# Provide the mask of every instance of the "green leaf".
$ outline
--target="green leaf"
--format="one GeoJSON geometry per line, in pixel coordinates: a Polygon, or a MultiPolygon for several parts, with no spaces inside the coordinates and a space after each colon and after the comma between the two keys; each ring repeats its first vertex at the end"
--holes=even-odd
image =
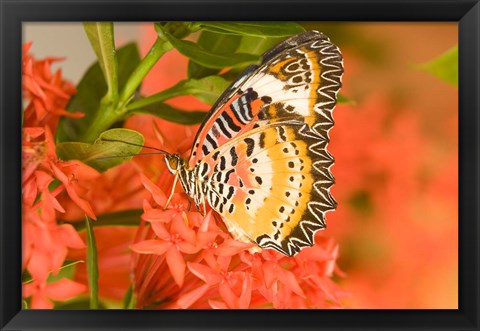
{"type": "Polygon", "coordinates": [[[241,53],[225,54],[220,54],[209,51],[192,42],[175,38],[167,32],[164,31],[163,35],[171,44],[175,48],[181,53],[196,63],[208,68],[218,69],[222,69],[239,65],[255,63],[259,61],[259,57],[254,55],[241,53]]]}
{"type": "Polygon", "coordinates": [[[230,84],[230,82],[219,76],[211,76],[196,80],[196,79],[185,80],[178,83],[172,87],[158,93],[131,103],[126,107],[129,110],[139,109],[148,105],[161,102],[175,97],[187,95],[192,95],[196,97],[200,100],[208,104],[212,105],[217,99],[227,88],[230,84]]]}
{"type": "MultiPolygon", "coordinates": [[[[198,40],[197,43],[198,46],[208,51],[213,53],[228,54],[232,54],[236,52],[239,46],[242,37],[235,35],[227,35],[223,34],[213,33],[209,31],[202,31],[198,40]]],[[[190,60],[188,64],[188,78],[200,78],[208,76],[217,74],[220,70],[216,69],[207,68],[201,65],[190,60]]],[[[250,53],[242,51],[239,53],[250,53]]]]}
{"type": "Polygon", "coordinates": [[[50,274],[47,280],[47,284],[48,283],[56,282],[63,278],[73,279],[74,274],[76,265],[80,263],[84,263],[86,261],[79,260],[77,261],[66,261],[59,271],[56,275],[52,274],[50,274]]]}
{"type": "Polygon", "coordinates": [[[204,119],[208,112],[200,111],[185,111],[160,102],[147,105],[139,109],[132,110],[132,113],[144,114],[148,114],[153,115],[171,122],[187,125],[191,125],[201,123],[204,119]]]}
{"type": "Polygon", "coordinates": [[[296,23],[292,22],[213,22],[199,22],[194,24],[205,30],[218,33],[245,35],[261,37],[285,37],[304,32],[304,28],[296,23]]]}
{"type": "Polygon", "coordinates": [[[217,76],[209,76],[204,78],[196,80],[197,79],[192,79],[184,81],[176,85],[178,91],[181,91],[182,95],[192,95],[204,102],[208,104],[213,105],[221,94],[230,86],[230,82],[221,77],[217,76]]]}
{"type": "Polygon", "coordinates": [[[108,91],[107,96],[108,100],[115,103],[118,97],[118,85],[117,62],[115,50],[113,22],[84,22],[84,29],[98,59],[98,61],[103,72],[106,83],[107,81],[108,91]]]}
{"type": "Polygon", "coordinates": [[[118,128],[120,129],[113,129],[103,132],[96,141],[92,144],[76,142],[67,142],[58,144],[56,150],[58,157],[63,160],[79,160],[92,167],[102,172],[108,169],[131,159],[133,155],[138,153],[142,148],[144,141],[143,135],[133,130],[118,128]]]}
{"type": "MultiPolygon", "coordinates": [[[[99,108],[101,100],[107,92],[107,86],[104,80],[101,68],[98,61],[88,69],[77,87],[77,93],[71,98],[66,110],[73,113],[79,111],[86,115],[80,119],[75,119],[64,117],[61,118],[57,129],[56,138],[56,142],[74,141],[78,141],[87,128],[91,126],[91,122],[99,108]]],[[[138,65],[140,61],[140,57],[138,49],[136,45],[132,43],[125,46],[117,50],[118,72],[118,80],[119,88],[123,87],[127,79],[138,65]]]]}
{"type": "MultiPolygon", "coordinates": [[[[72,300],[63,301],[59,302],[55,302],[55,306],[54,309],[59,309],[63,310],[72,309],[78,310],[81,309],[88,309],[90,306],[90,301],[88,297],[87,298],[83,297],[79,297],[81,298],[76,298],[72,300]]],[[[99,300],[97,309],[106,309],[108,308],[105,304],[100,301],[99,300]]]]}
{"type": "Polygon", "coordinates": [[[130,285],[123,299],[123,308],[126,309],[134,309],[135,307],[136,300],[134,291],[133,290],[133,285],[130,285]]]}
{"type": "MultiPolygon", "coordinates": [[[[242,36],[240,44],[238,48],[238,52],[252,54],[260,56],[268,50],[275,46],[285,39],[285,37],[266,37],[246,36],[242,36]]],[[[245,70],[247,66],[246,65],[242,66],[238,66],[227,72],[221,75],[225,78],[231,80],[235,80],[241,72],[245,70]]]]}
{"type": "Polygon", "coordinates": [[[243,36],[240,43],[238,50],[239,52],[258,55],[261,55],[278,44],[286,38],[282,37],[265,37],[247,36],[243,36]]]}
{"type": "Polygon", "coordinates": [[[340,104],[346,104],[355,105],[356,103],[355,101],[341,94],[338,94],[337,99],[337,103],[340,104]]]}
{"type": "Polygon", "coordinates": [[[89,287],[90,297],[90,309],[98,309],[99,304],[98,295],[98,276],[99,278],[98,269],[98,263],[97,256],[96,241],[91,221],[88,216],[85,216],[85,221],[87,233],[87,270],[89,287]]]}
{"type": "Polygon", "coordinates": [[[26,270],[22,272],[22,280],[21,280],[23,284],[29,283],[33,281],[31,274],[26,270]]]}
{"type": "MultiPolygon", "coordinates": [[[[371,215],[374,211],[374,204],[371,197],[370,193],[367,191],[360,190],[360,191],[353,192],[348,200],[349,203],[352,208],[365,216],[367,216],[371,215]]],[[[368,220],[368,218],[362,218],[362,220],[368,220]]]]}
{"type": "Polygon", "coordinates": [[[427,72],[448,83],[453,85],[458,86],[458,46],[455,46],[450,49],[444,53],[430,61],[426,63],[418,65],[419,68],[427,72]]]}
{"type": "MultiPolygon", "coordinates": [[[[143,209],[133,209],[129,210],[126,210],[115,212],[108,213],[100,215],[97,215],[97,220],[91,225],[95,227],[104,226],[138,226],[140,221],[140,217],[143,213],[143,209]]],[[[85,223],[81,220],[69,222],[67,223],[72,224],[77,231],[81,231],[85,229],[85,223]]]]}

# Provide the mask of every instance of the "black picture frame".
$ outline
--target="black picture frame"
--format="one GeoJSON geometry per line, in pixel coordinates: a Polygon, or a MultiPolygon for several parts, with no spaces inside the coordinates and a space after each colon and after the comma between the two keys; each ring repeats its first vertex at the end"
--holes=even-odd
{"type": "Polygon", "coordinates": [[[433,329],[478,330],[480,326],[479,303],[479,185],[480,155],[479,151],[480,75],[480,4],[478,0],[366,1],[342,0],[319,1],[215,0],[144,0],[102,1],[80,0],[72,1],[50,0],[0,0],[1,26],[1,62],[0,123],[1,127],[0,174],[0,232],[1,236],[0,279],[0,326],[2,330],[36,330],[73,329],[98,330],[102,329],[141,330],[188,330],[193,329],[222,330],[371,329],[433,329]],[[222,20],[259,21],[454,21],[459,23],[459,310],[291,310],[275,311],[243,310],[217,311],[195,310],[182,311],[178,310],[143,311],[127,310],[85,310],[69,311],[47,310],[21,310],[21,113],[21,60],[22,22],[93,21],[98,20],[127,21],[222,20]]]}

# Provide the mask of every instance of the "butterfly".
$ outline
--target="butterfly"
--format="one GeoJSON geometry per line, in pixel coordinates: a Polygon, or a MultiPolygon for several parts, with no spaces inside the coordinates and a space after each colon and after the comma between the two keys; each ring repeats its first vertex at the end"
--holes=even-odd
{"type": "Polygon", "coordinates": [[[248,67],[218,99],[202,124],[195,138],[188,161],[179,155],[166,153],[165,158],[168,170],[174,175],[174,188],[178,179],[184,190],[193,200],[198,210],[205,209],[207,204],[221,216],[228,230],[236,240],[256,244],[257,250],[274,249],[287,256],[293,256],[303,248],[314,245],[314,232],[325,228],[325,213],[336,208],[336,203],[329,191],[335,180],[330,171],[335,159],[326,149],[329,142],[329,131],[334,125],[332,112],[336,104],[337,94],[342,84],[343,62],[340,50],[322,32],[309,31],[289,38],[263,54],[261,64],[248,67]]]}

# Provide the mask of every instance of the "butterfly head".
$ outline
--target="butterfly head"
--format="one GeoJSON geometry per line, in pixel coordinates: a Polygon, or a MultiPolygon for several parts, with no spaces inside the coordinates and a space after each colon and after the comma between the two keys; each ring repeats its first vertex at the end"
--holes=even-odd
{"type": "Polygon", "coordinates": [[[180,169],[184,168],[185,164],[185,161],[177,154],[165,154],[165,159],[167,167],[170,173],[175,175],[180,169]]]}

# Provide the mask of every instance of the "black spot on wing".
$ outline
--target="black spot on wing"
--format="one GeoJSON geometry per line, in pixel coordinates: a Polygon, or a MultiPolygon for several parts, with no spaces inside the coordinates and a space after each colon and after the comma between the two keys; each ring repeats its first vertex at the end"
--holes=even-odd
{"type": "Polygon", "coordinates": [[[246,154],[248,158],[253,152],[255,144],[254,140],[251,138],[248,138],[244,139],[244,141],[247,145],[247,147],[246,154]]]}

